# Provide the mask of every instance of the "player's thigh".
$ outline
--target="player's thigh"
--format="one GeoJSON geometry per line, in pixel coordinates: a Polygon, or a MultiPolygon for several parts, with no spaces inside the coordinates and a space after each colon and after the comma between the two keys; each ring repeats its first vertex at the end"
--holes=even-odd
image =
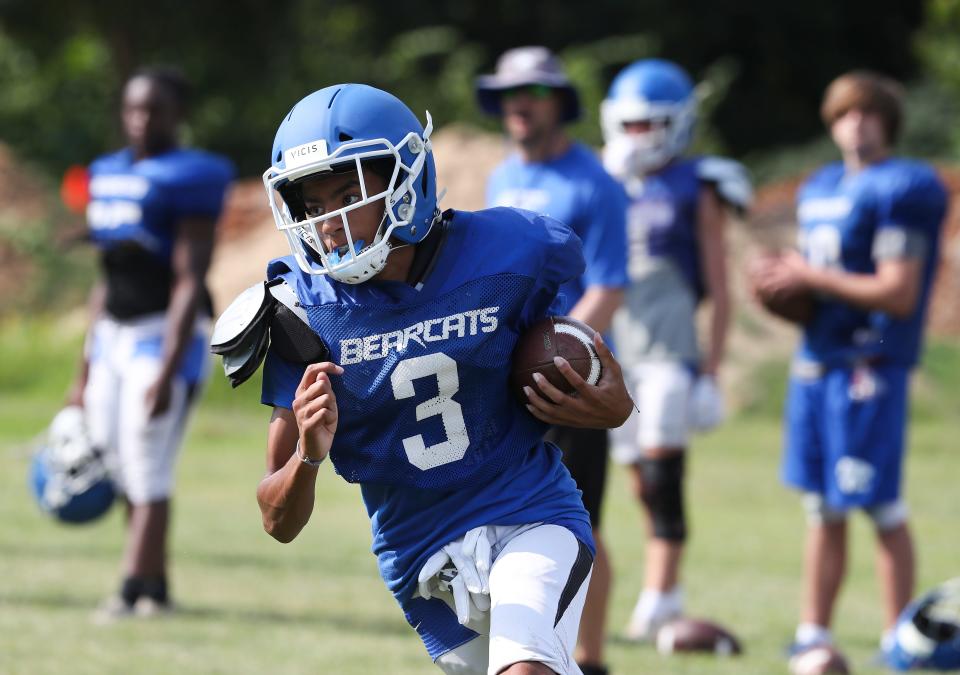
{"type": "Polygon", "coordinates": [[[908,378],[906,369],[899,367],[859,367],[833,371],[827,376],[826,395],[828,411],[826,429],[826,498],[829,505],[835,508],[868,507],[893,501],[899,497],[906,428],[908,378]]]}
{"type": "Polygon", "coordinates": [[[510,540],[497,557],[491,569],[490,581],[491,597],[489,663],[489,673],[494,674],[512,664],[527,661],[541,662],[560,674],[580,672],[572,658],[593,561],[590,550],[567,529],[556,525],[542,525],[526,531],[510,540]]]}
{"type": "Polygon", "coordinates": [[[176,376],[172,380],[169,405],[165,411],[150,418],[147,398],[149,390],[156,383],[161,371],[161,363],[158,359],[139,357],[131,359],[125,371],[121,387],[122,402],[120,408],[118,438],[119,473],[121,486],[128,499],[135,504],[146,503],[167,498],[172,493],[175,463],[183,435],[191,399],[189,386],[182,377],[176,376]]]}
{"type": "Polygon", "coordinates": [[[561,448],[563,462],[582,493],[582,501],[590,516],[592,528],[596,529],[600,525],[603,495],[606,483],[608,451],[608,432],[604,429],[585,429],[569,427],[553,427],[544,438],[561,448]]]}
{"type": "Polygon", "coordinates": [[[105,450],[109,463],[114,463],[115,457],[117,430],[117,422],[119,415],[121,373],[115,368],[111,357],[113,352],[117,347],[115,336],[116,326],[112,321],[100,319],[92,326],[86,347],[89,369],[86,383],[83,393],[83,402],[86,420],[93,444],[105,450]]]}
{"type": "Polygon", "coordinates": [[[631,369],[630,379],[634,400],[638,409],[623,427],[615,431],[613,457],[620,464],[632,464],[642,458],[645,451],[654,448],[683,448],[687,446],[690,429],[690,397],[694,379],[689,368],[680,362],[663,361],[639,364],[631,369]]]}

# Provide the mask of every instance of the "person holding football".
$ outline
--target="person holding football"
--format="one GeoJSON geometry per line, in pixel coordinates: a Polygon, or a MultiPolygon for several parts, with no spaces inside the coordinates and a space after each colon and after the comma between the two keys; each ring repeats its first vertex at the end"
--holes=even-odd
{"type": "Polygon", "coordinates": [[[766,257],[752,264],[752,283],[759,298],[811,296],[812,311],[804,324],[802,340],[793,360],[785,416],[785,445],[781,474],[786,484],[802,492],[808,518],[801,609],[793,651],[832,642],[830,623],[845,573],[848,531],[847,518],[851,510],[862,509],[873,521],[877,543],[877,567],[887,627],[880,644],[885,651],[893,644],[892,627],[913,594],[915,571],[914,552],[901,485],[910,374],[921,352],[925,316],[939,254],[941,225],[946,211],[946,191],[931,166],[892,155],[903,119],[902,90],[896,82],[874,72],[856,71],[841,75],[827,87],[821,107],[821,116],[842,158],[816,171],[798,192],[799,251],[766,257]]]}
{"type": "MultiPolygon", "coordinates": [[[[477,100],[485,112],[502,117],[503,127],[517,150],[490,175],[487,187],[487,206],[515,206],[550,216],[569,225],[582,240],[586,267],[583,274],[566,282],[560,290],[566,302],[566,313],[602,333],[608,330],[615,310],[621,305],[627,280],[626,267],[625,196],[620,185],[605,172],[592,149],[571,140],[565,127],[581,115],[579,96],[564,72],[560,60],[545,47],[533,46],[510,49],[499,58],[495,74],[478,77],[476,85],[477,100]]],[[[581,623],[576,659],[585,675],[605,674],[603,646],[611,578],[610,563],[599,531],[608,460],[608,434],[606,430],[556,426],[549,431],[546,439],[561,448],[564,462],[580,490],[591,521],[596,551],[592,576],[581,623]]]]}
{"type": "Polygon", "coordinates": [[[507,208],[473,212],[438,210],[429,113],[425,128],[405,104],[389,93],[361,84],[339,84],[316,91],[295,104],[279,126],[264,181],[278,228],[284,233],[294,254],[269,263],[266,282],[250,289],[219,318],[213,342],[229,373],[252,373],[266,353],[261,401],[273,408],[267,440],[267,473],[256,490],[265,530],[280,542],[292,541],[312,517],[319,470],[328,456],[340,477],[359,486],[371,520],[373,543],[382,577],[437,666],[446,673],[579,673],[571,655],[594,555],[589,518],[557,449],[541,440],[548,423],[604,428],[620,425],[632,407],[617,364],[599,336],[593,343],[604,369],[597,385],[586,384],[564,360],[557,365],[577,391],[569,396],[542,380],[543,398],[530,391],[525,402],[509,394],[510,360],[514,345],[527,326],[555,312],[560,285],[583,272],[581,242],[568,227],[548,217],[507,208]]]}
{"type": "Polygon", "coordinates": [[[630,64],[617,74],[601,107],[604,166],[624,184],[630,201],[627,211],[630,284],[623,309],[616,318],[614,335],[638,409],[625,426],[615,431],[613,458],[628,467],[634,491],[644,510],[648,527],[644,584],[624,635],[634,641],[653,641],[660,626],[684,613],[679,568],[688,530],[683,491],[689,432],[706,430],[721,422],[722,408],[717,379],[724,356],[731,311],[724,233],[730,207],[743,212],[749,205],[753,191],[743,167],[731,160],[714,157],[683,157],[691,139],[696,113],[696,96],[691,78],[675,63],[658,59],[645,59],[630,64]],[[695,315],[700,302],[709,299],[710,313],[705,351],[698,344],[695,315]]]}
{"type": "Polygon", "coordinates": [[[92,443],[105,450],[116,485],[128,505],[126,548],[123,557],[123,579],[118,594],[107,599],[93,616],[96,621],[155,614],[171,608],[167,571],[167,538],[175,463],[187,418],[206,374],[208,334],[212,309],[205,278],[214,244],[214,231],[234,169],[226,158],[180,146],[177,133],[186,113],[188,84],[179,70],[154,66],[135,73],[123,88],[121,118],[128,147],[95,160],[89,167],[91,201],[86,209],[90,238],[99,247],[101,278],[92,290],[89,304],[92,320],[77,377],[68,396],[68,404],[83,407],[92,443]]]}

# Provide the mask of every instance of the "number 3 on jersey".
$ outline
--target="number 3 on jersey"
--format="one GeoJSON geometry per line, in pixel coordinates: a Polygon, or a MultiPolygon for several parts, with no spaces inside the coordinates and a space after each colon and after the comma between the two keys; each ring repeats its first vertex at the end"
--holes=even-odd
{"type": "Polygon", "coordinates": [[[459,380],[456,361],[442,352],[401,360],[391,375],[391,382],[395,399],[400,400],[413,397],[415,393],[413,381],[425,377],[436,377],[439,392],[436,397],[422,402],[416,408],[416,417],[418,422],[435,415],[441,416],[447,440],[426,447],[422,434],[418,434],[402,439],[408,460],[419,469],[426,470],[462,459],[469,445],[469,440],[460,404],[452,399],[459,389],[459,380]]]}

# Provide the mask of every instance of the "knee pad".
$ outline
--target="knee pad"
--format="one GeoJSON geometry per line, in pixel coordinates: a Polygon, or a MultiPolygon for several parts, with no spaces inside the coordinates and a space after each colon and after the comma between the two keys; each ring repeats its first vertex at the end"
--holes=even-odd
{"type": "Polygon", "coordinates": [[[822,494],[811,492],[803,494],[802,503],[806,516],[808,525],[813,526],[843,522],[846,518],[846,513],[830,508],[825,501],[822,494]]]}
{"type": "Polygon", "coordinates": [[[687,532],[683,499],[683,484],[685,461],[685,453],[677,453],[664,458],[640,460],[642,490],[641,499],[648,510],[652,521],[654,537],[675,542],[685,542],[687,532]]]}
{"type": "Polygon", "coordinates": [[[874,523],[875,527],[878,531],[884,531],[891,530],[906,522],[908,514],[908,510],[905,504],[902,500],[897,499],[893,501],[866,508],[865,511],[874,523]]]}

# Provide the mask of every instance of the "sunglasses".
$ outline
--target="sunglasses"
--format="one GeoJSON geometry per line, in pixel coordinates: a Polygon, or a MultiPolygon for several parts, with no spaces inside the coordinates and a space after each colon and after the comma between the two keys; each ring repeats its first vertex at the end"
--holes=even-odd
{"type": "Polygon", "coordinates": [[[510,88],[502,90],[500,94],[502,100],[507,100],[512,99],[522,94],[525,94],[535,99],[547,99],[553,94],[553,88],[546,85],[538,84],[529,84],[510,88]]]}

